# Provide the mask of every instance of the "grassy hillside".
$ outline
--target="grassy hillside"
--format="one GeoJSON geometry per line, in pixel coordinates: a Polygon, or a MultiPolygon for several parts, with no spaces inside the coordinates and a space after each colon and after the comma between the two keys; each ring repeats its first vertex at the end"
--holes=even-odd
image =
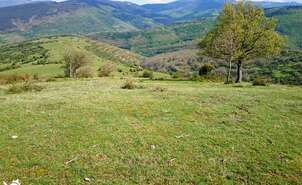
{"type": "Polygon", "coordinates": [[[67,50],[80,50],[84,52],[94,64],[96,69],[102,62],[109,61],[116,63],[122,67],[126,67],[127,68],[139,65],[142,57],[125,50],[117,48],[107,44],[93,41],[85,38],[77,37],[71,37],[52,37],[35,40],[12,45],[5,45],[0,47],[0,74],[25,74],[23,73],[37,74],[47,76],[57,76],[63,74],[62,63],[63,65],[63,56],[67,50]]]}
{"type": "MultiPolygon", "coordinates": [[[[267,87],[254,87],[250,86],[236,87],[219,84],[204,84],[188,82],[140,82],[144,89],[124,90],[120,88],[122,80],[102,78],[94,80],[40,83],[46,88],[40,92],[11,95],[0,93],[0,147],[0,179],[6,181],[19,178],[22,184],[179,184],[302,184],[301,169],[302,136],[299,132],[302,128],[301,116],[302,112],[302,96],[300,87],[273,86],[267,87]],[[165,91],[157,91],[158,87],[165,91]]],[[[1,86],[2,91],[8,87],[1,86]]]]}
{"type": "Polygon", "coordinates": [[[210,18],[194,22],[189,22],[173,24],[168,26],[155,28],[148,30],[134,32],[116,33],[98,33],[87,35],[93,39],[102,41],[127,49],[145,56],[153,56],[158,54],[163,53],[174,51],[188,47],[192,47],[192,42],[197,39],[198,39],[207,32],[211,28],[214,23],[214,18],[210,18]]]}

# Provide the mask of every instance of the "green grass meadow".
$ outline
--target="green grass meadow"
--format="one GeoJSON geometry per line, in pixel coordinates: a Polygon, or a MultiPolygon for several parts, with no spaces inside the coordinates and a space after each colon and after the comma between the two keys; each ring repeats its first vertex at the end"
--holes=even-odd
{"type": "Polygon", "coordinates": [[[0,86],[0,181],[9,181],[19,178],[22,184],[167,184],[175,185],[180,184],[196,185],[215,184],[302,184],[302,87],[273,85],[266,87],[255,87],[248,84],[238,86],[209,83],[170,81],[145,81],[138,79],[136,83],[144,88],[130,90],[120,89],[125,80],[114,78],[97,78],[85,80],[64,80],[38,84],[46,88],[39,92],[29,92],[18,94],[8,94],[4,91],[10,86],[0,86]]]}

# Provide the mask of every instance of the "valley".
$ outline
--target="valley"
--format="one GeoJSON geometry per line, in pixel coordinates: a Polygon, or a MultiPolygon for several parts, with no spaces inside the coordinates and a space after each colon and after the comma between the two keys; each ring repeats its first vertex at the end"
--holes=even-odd
{"type": "MultiPolygon", "coordinates": [[[[142,56],[138,65],[160,72],[168,73],[172,74],[178,71],[186,73],[195,73],[202,64],[213,61],[196,55],[196,51],[197,45],[201,38],[212,28],[215,23],[216,12],[222,7],[221,3],[211,4],[211,7],[203,7],[204,4],[208,4],[206,1],[192,2],[195,6],[186,5],[184,1],[179,1],[161,6],[156,4],[140,6],[131,3],[91,0],[93,1],[79,0],[73,0],[59,3],[55,2],[42,2],[31,4],[27,4],[18,6],[13,15],[10,15],[11,10],[16,7],[9,7],[1,8],[0,19],[0,31],[0,45],[5,45],[8,43],[18,43],[22,46],[24,41],[50,37],[54,35],[58,36],[67,35],[75,37],[91,39],[102,44],[106,43],[121,48],[128,50],[134,54],[142,56]],[[187,13],[176,15],[170,12],[178,12],[180,7],[185,9],[187,13]],[[205,13],[195,16],[196,12],[209,12],[213,12],[205,17],[205,13]],[[204,9],[198,9],[201,5],[204,9]],[[28,11],[28,15],[23,13],[28,11]],[[181,50],[189,51],[185,53],[181,50]],[[157,61],[153,62],[155,58],[157,61]]],[[[266,7],[266,15],[277,19],[278,31],[287,37],[287,44],[290,50],[297,51],[293,58],[302,56],[299,51],[302,39],[299,31],[302,24],[302,6],[297,6],[297,4],[287,4],[282,6],[279,3],[260,5],[266,7]]],[[[286,57],[279,56],[281,58],[268,61],[259,58],[260,62],[252,62],[249,66],[250,69],[246,71],[246,80],[254,79],[256,76],[261,75],[270,78],[275,83],[283,83],[300,84],[301,80],[301,69],[296,67],[300,65],[300,60],[293,59],[294,63],[287,66],[286,70],[271,71],[271,66],[282,65],[277,63],[282,61],[286,57]],[[263,68],[263,65],[268,67],[263,68]]],[[[9,72],[8,69],[15,68],[16,63],[25,63],[21,61],[7,62],[7,60],[14,61],[4,53],[1,57],[6,59],[1,61],[0,70],[4,73],[13,73],[16,71],[22,71],[22,68],[13,70],[9,72]]],[[[217,61],[215,66],[218,71],[223,71],[226,65],[217,61]]],[[[51,71],[59,68],[60,64],[54,64],[51,71]]],[[[54,63],[61,63],[63,53],[61,53],[61,58],[54,63]]],[[[3,46],[1,50],[7,50],[9,46],[3,46]]],[[[64,44],[60,46],[55,47],[64,48],[64,44]]],[[[49,63],[49,61],[44,61],[41,63],[49,63]]],[[[27,67],[32,68],[31,64],[27,67]]],[[[34,67],[41,68],[38,65],[34,67]]],[[[11,54],[15,55],[13,51],[11,54]]]]}

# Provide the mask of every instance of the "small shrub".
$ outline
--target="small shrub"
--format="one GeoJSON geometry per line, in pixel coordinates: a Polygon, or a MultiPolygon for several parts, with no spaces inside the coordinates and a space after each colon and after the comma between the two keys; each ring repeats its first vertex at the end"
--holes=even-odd
{"type": "Polygon", "coordinates": [[[187,80],[191,78],[191,74],[190,70],[184,69],[176,71],[173,75],[172,78],[176,79],[187,80]]]}
{"type": "Polygon", "coordinates": [[[171,76],[173,79],[176,79],[180,77],[178,73],[172,73],[171,76]]]}
{"type": "Polygon", "coordinates": [[[10,75],[0,75],[0,84],[4,85],[7,84],[11,84],[19,82],[23,82],[28,81],[31,79],[31,76],[27,74],[20,75],[14,74],[10,75]]]}
{"type": "Polygon", "coordinates": [[[132,73],[139,71],[136,69],[138,68],[134,68],[132,67],[128,70],[132,73]]]}
{"type": "Polygon", "coordinates": [[[205,64],[200,68],[199,73],[200,76],[204,76],[209,74],[213,71],[214,67],[213,65],[209,64],[205,64]]]}
{"type": "Polygon", "coordinates": [[[121,88],[124,89],[133,89],[137,88],[137,86],[132,79],[127,79],[125,83],[123,84],[121,88]]]}
{"type": "Polygon", "coordinates": [[[193,73],[191,76],[190,80],[195,81],[200,81],[201,78],[197,73],[193,73]]]}
{"type": "Polygon", "coordinates": [[[43,90],[45,88],[41,86],[33,83],[31,82],[24,82],[26,83],[17,84],[13,84],[8,88],[7,92],[11,94],[15,94],[25,92],[31,91],[32,92],[38,92],[43,90]]]}
{"type": "Polygon", "coordinates": [[[156,80],[161,81],[168,80],[168,78],[162,77],[156,77],[158,78],[153,78],[153,80],[156,80]]]}
{"type": "Polygon", "coordinates": [[[142,75],[143,78],[148,78],[153,79],[154,75],[153,76],[153,71],[145,70],[142,75]]]}
{"type": "Polygon", "coordinates": [[[40,80],[40,76],[38,74],[34,74],[33,77],[34,80],[39,81],[40,80]]]}
{"type": "Polygon", "coordinates": [[[103,64],[102,64],[98,71],[99,71],[99,77],[106,77],[110,76],[111,73],[115,71],[116,71],[116,64],[111,62],[107,62],[103,64]]]}
{"type": "Polygon", "coordinates": [[[76,77],[79,78],[91,78],[95,76],[95,72],[93,68],[88,66],[86,66],[79,68],[76,72],[76,77]]]}
{"type": "Polygon", "coordinates": [[[267,86],[269,84],[269,80],[265,78],[263,78],[257,77],[259,78],[255,78],[253,81],[253,86],[267,86]]]}
{"type": "Polygon", "coordinates": [[[15,94],[23,92],[23,90],[21,86],[19,85],[14,84],[12,85],[8,88],[7,93],[11,94],[15,94]]]}

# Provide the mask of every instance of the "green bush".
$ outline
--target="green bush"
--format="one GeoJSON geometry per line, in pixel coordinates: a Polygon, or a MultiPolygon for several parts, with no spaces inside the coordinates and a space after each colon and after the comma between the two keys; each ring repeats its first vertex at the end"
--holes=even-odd
{"type": "Polygon", "coordinates": [[[103,64],[102,64],[98,71],[99,71],[99,77],[105,77],[110,76],[111,73],[115,71],[116,71],[116,64],[111,62],[107,62],[103,64]]]}
{"type": "Polygon", "coordinates": [[[31,79],[31,76],[27,74],[20,75],[14,74],[10,75],[0,75],[0,85],[11,84],[19,82],[23,82],[28,81],[31,79]]]}
{"type": "Polygon", "coordinates": [[[132,79],[127,79],[124,84],[123,84],[121,88],[124,89],[134,89],[138,87],[132,79]]]}
{"type": "Polygon", "coordinates": [[[214,66],[211,64],[207,64],[209,63],[205,64],[201,67],[199,71],[199,75],[202,76],[208,75],[214,70],[214,66]]]}
{"type": "Polygon", "coordinates": [[[76,72],[76,77],[79,78],[93,78],[95,76],[95,72],[93,68],[88,66],[86,66],[79,68],[76,72]]]}
{"type": "Polygon", "coordinates": [[[33,76],[33,80],[39,81],[40,80],[41,80],[40,76],[38,74],[34,74],[33,76]]]}
{"type": "Polygon", "coordinates": [[[253,82],[253,86],[267,86],[269,84],[269,80],[265,78],[262,78],[258,77],[254,79],[253,82]]]}
{"type": "Polygon", "coordinates": [[[153,79],[154,76],[153,71],[145,70],[142,75],[143,78],[148,78],[153,79]]]}
{"type": "Polygon", "coordinates": [[[24,82],[26,83],[17,84],[13,84],[8,88],[7,93],[11,94],[15,94],[25,92],[38,92],[43,90],[45,88],[42,86],[38,85],[31,82],[24,82]]]}

